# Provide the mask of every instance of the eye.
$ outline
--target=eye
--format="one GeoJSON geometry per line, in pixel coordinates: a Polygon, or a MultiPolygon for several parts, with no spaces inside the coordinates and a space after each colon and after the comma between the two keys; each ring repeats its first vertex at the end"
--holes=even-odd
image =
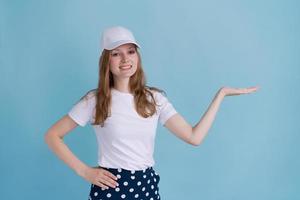
{"type": "Polygon", "coordinates": [[[130,49],[129,54],[133,54],[137,51],[134,50],[131,50],[130,49]]]}
{"type": "Polygon", "coordinates": [[[112,53],[111,55],[114,57],[118,56],[120,54],[118,53],[112,53]]]}

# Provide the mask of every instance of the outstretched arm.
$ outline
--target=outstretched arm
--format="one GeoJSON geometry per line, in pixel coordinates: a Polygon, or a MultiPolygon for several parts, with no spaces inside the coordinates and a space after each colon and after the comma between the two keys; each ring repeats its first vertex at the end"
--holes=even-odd
{"type": "Polygon", "coordinates": [[[188,123],[186,121],[181,115],[177,113],[168,120],[167,121],[164,126],[168,128],[171,132],[181,139],[188,143],[192,145],[197,146],[201,143],[207,134],[215,118],[217,112],[221,103],[225,96],[228,96],[244,94],[248,94],[256,91],[259,87],[242,88],[238,88],[222,87],[216,94],[214,98],[209,106],[207,110],[198,123],[193,127],[188,123]]]}

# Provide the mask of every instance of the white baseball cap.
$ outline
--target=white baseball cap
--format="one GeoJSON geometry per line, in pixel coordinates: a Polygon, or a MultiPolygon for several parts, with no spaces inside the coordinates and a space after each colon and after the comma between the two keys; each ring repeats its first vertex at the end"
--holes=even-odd
{"type": "Polygon", "coordinates": [[[111,50],[121,45],[128,43],[132,43],[136,45],[140,48],[140,46],[136,41],[131,31],[121,26],[114,26],[105,29],[102,34],[101,41],[101,46],[102,50],[106,49],[107,50],[111,50]]]}

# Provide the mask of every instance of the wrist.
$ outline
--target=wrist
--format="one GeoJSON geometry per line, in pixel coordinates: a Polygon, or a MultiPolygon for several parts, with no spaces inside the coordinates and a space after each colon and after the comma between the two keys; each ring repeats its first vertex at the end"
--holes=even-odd
{"type": "Polygon", "coordinates": [[[219,89],[219,90],[216,95],[218,97],[222,99],[227,95],[225,94],[223,88],[219,89]]]}
{"type": "Polygon", "coordinates": [[[80,165],[77,169],[76,167],[75,171],[79,176],[84,177],[85,173],[88,168],[88,166],[84,164],[82,165],[80,165]]]}

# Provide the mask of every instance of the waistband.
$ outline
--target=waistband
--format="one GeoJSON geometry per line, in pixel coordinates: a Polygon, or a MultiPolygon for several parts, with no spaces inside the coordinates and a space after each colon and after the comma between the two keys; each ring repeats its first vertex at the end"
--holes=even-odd
{"type": "Polygon", "coordinates": [[[155,173],[153,167],[149,167],[145,169],[141,170],[129,170],[121,168],[111,168],[99,166],[96,167],[101,168],[102,168],[112,172],[126,174],[137,174],[135,175],[142,174],[152,172],[156,174],[157,174],[156,171],[155,173]]]}

